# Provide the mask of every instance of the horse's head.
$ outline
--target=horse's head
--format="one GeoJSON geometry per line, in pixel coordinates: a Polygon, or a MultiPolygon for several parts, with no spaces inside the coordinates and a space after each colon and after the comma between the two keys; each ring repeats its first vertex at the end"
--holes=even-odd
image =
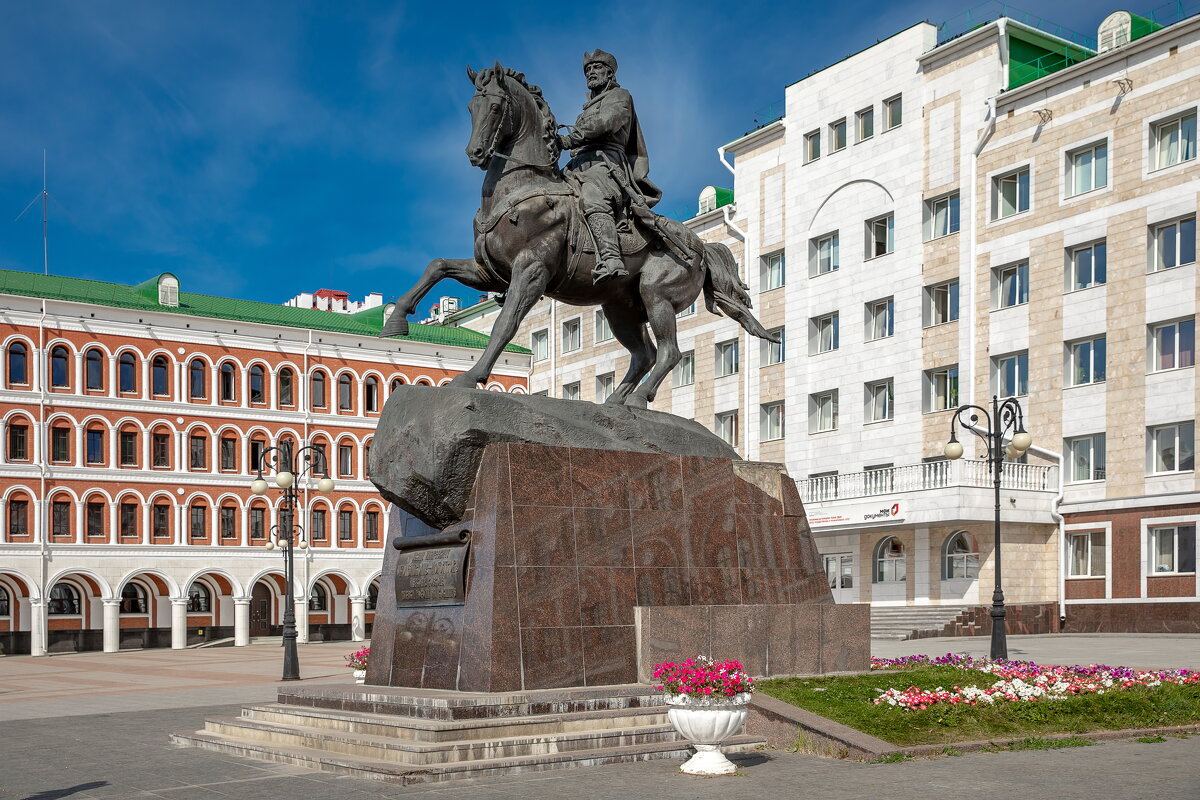
{"type": "Polygon", "coordinates": [[[477,90],[468,105],[472,120],[472,131],[466,150],[467,156],[472,165],[486,170],[496,149],[505,142],[512,131],[513,118],[512,109],[513,101],[505,84],[506,71],[497,60],[494,67],[476,72],[468,66],[467,75],[477,90]]]}

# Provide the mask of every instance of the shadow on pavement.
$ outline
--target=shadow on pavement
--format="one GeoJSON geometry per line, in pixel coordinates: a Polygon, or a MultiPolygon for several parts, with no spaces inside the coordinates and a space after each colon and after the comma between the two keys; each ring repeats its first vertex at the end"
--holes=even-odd
{"type": "Polygon", "coordinates": [[[93,782],[85,783],[74,786],[61,789],[49,790],[26,796],[23,800],[55,800],[68,797],[79,792],[83,792],[110,785],[107,781],[95,781],[93,782]]]}

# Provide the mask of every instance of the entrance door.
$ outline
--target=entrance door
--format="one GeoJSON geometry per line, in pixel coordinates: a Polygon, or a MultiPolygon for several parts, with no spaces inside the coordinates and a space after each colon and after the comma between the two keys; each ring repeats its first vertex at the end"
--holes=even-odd
{"type": "Polygon", "coordinates": [[[252,591],[250,614],[250,637],[270,636],[271,614],[271,591],[262,581],[256,583],[252,591]]]}
{"type": "Polygon", "coordinates": [[[852,554],[835,554],[824,556],[827,579],[832,592],[835,603],[852,603],[856,601],[854,594],[854,559],[852,554]]]}

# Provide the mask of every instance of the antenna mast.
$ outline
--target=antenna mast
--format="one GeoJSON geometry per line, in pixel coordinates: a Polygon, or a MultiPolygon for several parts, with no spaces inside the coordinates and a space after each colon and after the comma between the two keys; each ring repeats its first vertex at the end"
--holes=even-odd
{"type": "Polygon", "coordinates": [[[19,220],[41,198],[43,210],[43,256],[44,274],[48,276],[48,202],[47,179],[47,160],[45,147],[43,150],[43,189],[33,199],[18,216],[15,221],[19,220]]]}

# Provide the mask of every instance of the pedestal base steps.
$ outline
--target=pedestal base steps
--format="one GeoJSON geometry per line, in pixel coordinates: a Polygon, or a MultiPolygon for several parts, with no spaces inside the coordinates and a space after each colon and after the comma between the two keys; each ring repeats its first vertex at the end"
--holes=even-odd
{"type": "MultiPolygon", "coordinates": [[[[669,724],[662,695],[646,684],[501,693],[478,693],[365,686],[280,687],[277,703],[243,707],[241,717],[207,719],[204,730],[171,734],[174,743],[356,777],[403,784],[444,781],[577,766],[657,759],[686,759],[692,751],[669,724]]],[[[729,740],[723,748],[729,753],[748,752],[766,745],[764,737],[744,735],[729,740]]]]}

